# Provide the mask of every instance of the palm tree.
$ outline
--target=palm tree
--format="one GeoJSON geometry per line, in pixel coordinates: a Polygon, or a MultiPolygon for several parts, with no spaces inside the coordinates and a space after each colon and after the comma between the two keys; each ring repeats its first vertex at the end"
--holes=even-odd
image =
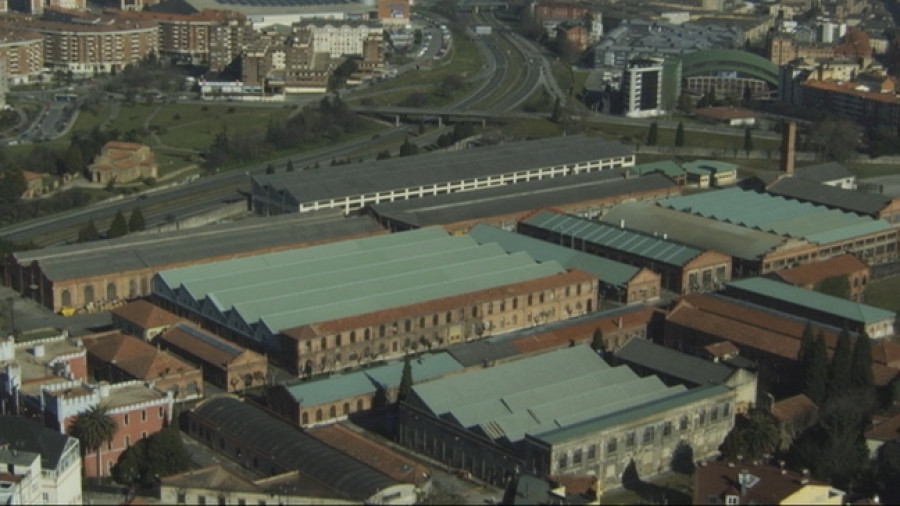
{"type": "Polygon", "coordinates": [[[115,420],[109,415],[106,406],[93,406],[86,411],[79,413],[74,419],[69,429],[69,434],[79,440],[81,444],[83,458],[91,451],[97,451],[97,474],[98,480],[102,474],[101,467],[102,446],[111,442],[118,428],[115,420]]]}

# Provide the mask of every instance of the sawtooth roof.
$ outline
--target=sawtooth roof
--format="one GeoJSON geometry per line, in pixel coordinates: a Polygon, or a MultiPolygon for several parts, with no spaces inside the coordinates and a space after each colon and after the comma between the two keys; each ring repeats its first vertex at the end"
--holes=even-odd
{"type": "Polygon", "coordinates": [[[884,220],[878,220],[817,205],[768,194],[742,190],[737,187],[663,199],[657,202],[660,206],[718,221],[735,224],[788,237],[800,238],[821,244],[844,240],[863,235],[890,230],[892,225],[884,220]]]}
{"type": "Polygon", "coordinates": [[[245,328],[264,326],[273,334],[285,329],[321,322],[538,279],[567,272],[560,264],[552,261],[539,264],[525,253],[508,254],[495,244],[479,245],[469,236],[451,236],[438,227],[421,229],[203,264],[164,271],[157,274],[154,292],[171,300],[191,299],[190,305],[223,322],[239,318],[245,328]]]}
{"type": "MultiPolygon", "coordinates": [[[[281,387],[298,402],[305,406],[313,406],[376,392],[379,387],[387,389],[399,387],[404,361],[393,361],[384,365],[346,373],[337,374],[323,380],[307,381],[281,387]]],[[[432,354],[424,354],[410,360],[413,381],[417,383],[461,371],[465,368],[445,351],[432,354]]]]}
{"type": "Polygon", "coordinates": [[[45,275],[52,281],[61,281],[150,268],[164,268],[175,265],[239,255],[266,249],[324,242],[346,237],[384,233],[383,228],[369,217],[343,217],[338,213],[310,215],[293,214],[281,217],[249,219],[234,223],[173,232],[132,234],[121,238],[17,252],[12,255],[21,266],[36,261],[45,275]]]}
{"type": "MultiPolygon", "coordinates": [[[[576,346],[530,356],[494,366],[415,385],[410,401],[433,414],[471,430],[478,430],[492,439],[504,439],[514,443],[529,435],[544,440],[556,440],[563,435],[557,431],[570,429],[591,422],[599,422],[639,407],[651,409],[688,391],[682,386],[667,387],[655,376],[640,378],[627,366],[611,367],[587,346],[576,346]]],[[[567,432],[564,437],[571,437],[575,433],[567,432]]]]}
{"type": "Polygon", "coordinates": [[[546,211],[541,211],[521,222],[527,225],[559,233],[563,238],[572,237],[583,241],[601,245],[668,265],[683,266],[703,252],[697,248],[668,239],[600,222],[593,221],[570,215],[546,211]]]}
{"type": "Polygon", "coordinates": [[[619,286],[623,286],[639,272],[640,268],[594,255],[582,252],[520,234],[506,231],[489,225],[480,224],[473,227],[468,234],[481,244],[496,243],[509,253],[521,251],[525,251],[536,260],[540,262],[551,260],[555,260],[567,268],[581,270],[592,274],[605,283],[619,286]]]}
{"type": "Polygon", "coordinates": [[[231,396],[219,396],[202,403],[193,409],[193,414],[216,427],[218,432],[236,441],[242,441],[246,446],[263,455],[269,455],[273,462],[287,470],[297,469],[302,476],[306,476],[328,488],[336,496],[358,501],[365,501],[381,490],[396,485],[395,481],[365,464],[331,447],[293,426],[231,396]]]}
{"type": "Polygon", "coordinates": [[[637,193],[670,190],[675,193],[678,187],[672,180],[660,174],[650,174],[644,177],[623,177],[625,170],[616,169],[585,173],[569,177],[537,180],[485,189],[474,192],[456,192],[420,199],[397,200],[368,206],[377,214],[416,227],[447,224],[509,214],[522,213],[538,208],[570,205],[575,202],[591,201],[637,193]]]}
{"type": "Polygon", "coordinates": [[[260,185],[287,192],[299,203],[426,185],[442,182],[462,180],[537,168],[579,163],[587,161],[632,156],[632,151],[621,143],[580,135],[572,135],[463,150],[454,152],[435,152],[409,157],[402,157],[336,166],[325,169],[254,176],[254,180],[260,185]]]}

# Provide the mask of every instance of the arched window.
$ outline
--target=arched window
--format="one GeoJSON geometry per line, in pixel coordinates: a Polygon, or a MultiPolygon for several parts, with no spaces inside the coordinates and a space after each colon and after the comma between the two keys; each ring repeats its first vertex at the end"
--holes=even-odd
{"type": "Polygon", "coordinates": [[[356,411],[363,411],[364,407],[363,401],[362,399],[358,399],[356,405],[356,411]]]}
{"type": "Polygon", "coordinates": [[[64,289],[61,293],[61,305],[65,307],[72,307],[72,300],[71,293],[68,289],[64,289]]]}
{"type": "Polygon", "coordinates": [[[327,347],[327,339],[326,337],[322,337],[320,341],[320,349],[326,349],[327,347]]]}
{"type": "Polygon", "coordinates": [[[129,280],[129,298],[132,298],[137,297],[138,293],[137,292],[137,283],[134,279],[130,279],[132,280],[129,280]]]}
{"type": "Polygon", "coordinates": [[[364,331],[364,338],[367,342],[370,338],[370,329],[368,328],[367,327],[364,331]]]}
{"type": "Polygon", "coordinates": [[[94,290],[92,285],[86,285],[84,288],[84,303],[89,304],[94,302],[94,290]]]}
{"type": "Polygon", "coordinates": [[[472,306],[471,313],[472,317],[477,317],[477,314],[478,310],[477,306],[472,306]]]}
{"type": "Polygon", "coordinates": [[[384,337],[385,335],[385,327],[382,323],[379,328],[379,337],[384,337]]]}
{"type": "Polygon", "coordinates": [[[406,319],[404,325],[404,331],[406,332],[410,332],[411,330],[411,321],[408,319],[406,319]]]}
{"type": "MultiPolygon", "coordinates": [[[[355,343],[356,341],[356,334],[355,330],[351,330],[349,335],[350,343],[355,343]]],[[[340,345],[340,343],[337,344],[340,345]]]]}
{"type": "Polygon", "coordinates": [[[349,414],[349,411],[350,407],[349,402],[345,402],[343,405],[343,414],[345,415],[349,414]]]}
{"type": "Polygon", "coordinates": [[[445,317],[446,323],[450,323],[452,318],[452,313],[449,311],[448,310],[445,317]]]}
{"type": "Polygon", "coordinates": [[[336,407],[333,405],[332,405],[329,410],[329,417],[331,418],[335,418],[337,415],[336,407]]]}
{"type": "Polygon", "coordinates": [[[338,333],[335,337],[335,345],[336,347],[340,347],[342,344],[342,334],[338,333]]]}
{"type": "Polygon", "coordinates": [[[425,318],[426,317],[422,316],[419,321],[419,328],[425,328],[425,318]]]}
{"type": "Polygon", "coordinates": [[[439,318],[437,314],[433,315],[433,325],[436,326],[437,326],[439,322],[439,318]]]}
{"type": "Polygon", "coordinates": [[[117,288],[114,283],[110,282],[106,288],[106,299],[112,301],[117,299],[117,288]]]}
{"type": "Polygon", "coordinates": [[[145,295],[149,294],[149,282],[148,278],[142,278],[141,281],[141,295],[145,295]]]}
{"type": "Polygon", "coordinates": [[[323,412],[321,409],[317,409],[316,414],[316,421],[318,422],[322,421],[323,417],[323,412]]]}
{"type": "Polygon", "coordinates": [[[398,343],[397,341],[393,341],[392,346],[392,350],[395,354],[398,350],[398,343]]]}

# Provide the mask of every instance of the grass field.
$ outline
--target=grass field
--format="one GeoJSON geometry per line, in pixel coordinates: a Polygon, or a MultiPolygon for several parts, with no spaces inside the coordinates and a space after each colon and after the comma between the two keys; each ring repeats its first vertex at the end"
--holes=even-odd
{"type": "Polygon", "coordinates": [[[900,311],[900,280],[900,276],[893,276],[876,280],[870,280],[869,284],[866,289],[864,298],[866,304],[886,309],[897,312],[900,311]]]}

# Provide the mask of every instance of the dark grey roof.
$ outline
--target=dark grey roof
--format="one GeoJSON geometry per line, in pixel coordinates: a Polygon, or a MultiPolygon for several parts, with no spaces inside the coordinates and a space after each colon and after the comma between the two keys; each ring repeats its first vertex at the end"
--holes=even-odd
{"type": "Polygon", "coordinates": [[[42,469],[56,469],[63,454],[69,445],[78,445],[77,440],[71,437],[45,427],[39,422],[21,417],[6,415],[0,415],[0,444],[9,444],[10,449],[39,453],[42,459],[42,469]]]}
{"type": "Polygon", "coordinates": [[[365,501],[380,491],[399,483],[385,475],[316,439],[295,427],[231,396],[221,396],[209,400],[197,406],[191,413],[217,427],[217,431],[244,443],[248,448],[265,455],[269,455],[276,464],[288,470],[295,470],[327,487],[337,495],[357,501],[365,501]]]}
{"type": "Polygon", "coordinates": [[[479,340],[466,343],[462,343],[451,346],[446,350],[454,359],[465,367],[470,367],[480,365],[487,362],[502,360],[521,354],[511,341],[499,341],[479,340]]]}
{"type": "Polygon", "coordinates": [[[634,338],[630,340],[613,354],[617,359],[626,363],[637,365],[655,372],[698,385],[713,384],[723,384],[732,373],[732,369],[725,365],[712,362],[677,351],[654,343],[645,339],[634,338]]]}
{"type": "Polygon", "coordinates": [[[832,161],[814,165],[796,168],[794,170],[794,177],[811,181],[822,183],[839,179],[842,179],[855,176],[850,170],[839,162],[832,161]]]}
{"type": "Polygon", "coordinates": [[[199,12],[199,11],[187,2],[183,0],[165,0],[155,5],[150,5],[145,8],[152,12],[189,15],[199,12]]]}
{"type": "Polygon", "coordinates": [[[219,257],[286,245],[318,241],[378,232],[383,229],[369,217],[342,217],[337,213],[329,212],[328,214],[311,216],[294,214],[272,218],[253,218],[234,223],[174,232],[135,234],[116,239],[54,247],[14,253],[15,259],[23,265],[37,260],[42,271],[50,280],[59,281],[138,269],[169,266],[176,263],[193,262],[213,257],[219,257]]]}
{"type": "Polygon", "coordinates": [[[876,217],[879,211],[886,207],[891,201],[890,197],[851,190],[847,190],[826,185],[808,179],[799,179],[795,177],[782,179],[769,187],[766,191],[771,194],[785,197],[797,200],[819,204],[829,207],[876,217]]]}
{"type": "Polygon", "coordinates": [[[593,160],[632,156],[632,151],[621,143],[580,135],[574,135],[470,149],[453,152],[435,152],[409,157],[402,157],[309,170],[254,176],[255,182],[261,186],[268,186],[277,191],[286,191],[299,203],[400,189],[507,173],[535,168],[556,166],[593,160]]]}
{"type": "Polygon", "coordinates": [[[660,174],[651,174],[641,177],[624,178],[625,168],[581,174],[562,178],[546,179],[508,185],[471,192],[458,192],[421,199],[402,200],[368,206],[378,215],[416,227],[445,224],[529,211],[537,208],[559,206],[639,192],[643,192],[678,187],[672,180],[660,174]]]}

